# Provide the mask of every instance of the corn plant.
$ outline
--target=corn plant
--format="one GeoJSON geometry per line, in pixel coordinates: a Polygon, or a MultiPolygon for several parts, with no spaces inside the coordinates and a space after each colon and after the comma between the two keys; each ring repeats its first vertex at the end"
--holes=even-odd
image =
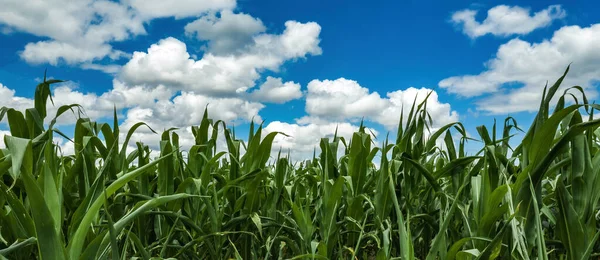
{"type": "Polygon", "coordinates": [[[409,112],[400,114],[395,139],[376,137],[362,125],[351,137],[322,138],[319,144],[320,153],[303,161],[294,161],[281,152],[272,157],[273,142],[278,132],[265,133],[261,124],[252,123],[246,140],[241,140],[224,122],[211,120],[206,110],[198,125],[191,127],[194,144],[188,149],[181,149],[179,133],[172,128],[160,133],[160,142],[151,146],[130,140],[137,129],[150,127],[141,122],[124,132],[120,132],[116,109],[112,123],[98,122],[84,116],[83,108],[76,104],[59,107],[55,115],[48,115],[48,107],[53,106],[51,86],[62,81],[45,79],[36,88],[33,108],[22,111],[4,107],[0,109],[0,118],[11,131],[3,140],[6,148],[0,150],[0,259],[512,259],[587,259],[600,255],[598,224],[600,188],[600,119],[594,119],[594,111],[600,107],[588,101],[582,87],[572,87],[557,95],[568,70],[554,84],[545,88],[539,110],[531,126],[524,132],[513,117],[508,117],[499,125],[477,127],[477,136],[469,136],[460,121],[434,129],[426,101],[410,104],[409,112]],[[77,116],[72,137],[55,127],[58,116],[77,116]],[[54,141],[57,136],[74,144],[74,154],[64,154],[54,141]],[[476,153],[467,155],[466,142],[482,145],[476,153]],[[519,133],[523,136],[516,148],[509,145],[519,133]],[[216,147],[221,136],[227,147],[222,151],[216,147]],[[154,157],[150,147],[158,147],[158,157],[154,157]]]}

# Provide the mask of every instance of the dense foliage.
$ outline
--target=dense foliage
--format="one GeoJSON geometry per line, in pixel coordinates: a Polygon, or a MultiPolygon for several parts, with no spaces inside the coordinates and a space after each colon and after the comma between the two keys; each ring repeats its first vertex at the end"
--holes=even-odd
{"type": "Polygon", "coordinates": [[[112,125],[79,117],[71,140],[75,148],[74,155],[63,155],[53,137],[69,138],[55,128],[56,117],[69,115],[80,107],[75,105],[58,108],[55,119],[49,121],[46,108],[51,105],[50,85],[60,81],[47,79],[36,87],[34,108],[23,111],[6,108],[0,109],[0,119],[6,119],[11,135],[4,138],[6,149],[0,150],[0,259],[164,259],[442,259],[587,259],[599,252],[597,216],[599,212],[600,184],[599,120],[593,120],[593,110],[599,107],[589,103],[580,87],[570,88],[561,95],[555,95],[566,73],[553,86],[547,87],[537,115],[517,147],[510,147],[509,140],[520,130],[513,118],[507,118],[499,129],[479,127],[474,142],[481,144],[481,150],[473,156],[465,155],[465,142],[470,139],[461,123],[449,124],[433,131],[425,102],[413,105],[408,114],[401,115],[395,142],[384,140],[382,147],[376,147],[372,135],[363,127],[348,140],[341,137],[320,140],[320,156],[294,164],[285,156],[270,158],[275,133],[264,134],[261,127],[252,125],[246,142],[239,140],[222,122],[209,120],[206,113],[199,125],[192,128],[195,144],[186,151],[179,148],[179,136],[171,129],[162,133],[159,158],[151,159],[149,147],[137,142],[135,151],[126,150],[132,134],[145,124],[136,124],[126,133],[120,133],[116,116],[112,125]],[[217,136],[224,136],[228,151],[217,151],[217,136]]]}

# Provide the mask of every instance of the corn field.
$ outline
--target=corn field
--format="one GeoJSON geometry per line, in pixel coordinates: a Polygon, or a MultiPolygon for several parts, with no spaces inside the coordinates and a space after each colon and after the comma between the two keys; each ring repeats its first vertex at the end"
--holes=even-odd
{"type": "Polygon", "coordinates": [[[56,115],[47,115],[47,107],[52,105],[51,86],[60,80],[45,80],[36,87],[34,107],[23,111],[2,107],[0,117],[10,128],[10,134],[4,137],[5,149],[0,149],[0,259],[403,259],[591,259],[600,256],[598,224],[600,191],[600,119],[594,119],[593,112],[600,107],[588,101],[582,88],[577,86],[558,91],[568,69],[554,84],[546,87],[536,116],[531,126],[523,132],[512,117],[490,128],[479,126],[475,136],[468,136],[464,126],[457,122],[433,130],[426,102],[411,104],[410,113],[401,114],[395,141],[385,138],[379,146],[363,125],[349,140],[338,136],[320,141],[320,153],[308,160],[293,163],[283,152],[275,158],[271,154],[274,137],[283,133],[263,133],[262,125],[251,124],[246,142],[239,138],[221,121],[212,121],[206,111],[198,126],[192,127],[195,144],[185,151],[179,147],[179,135],[172,128],[161,133],[160,156],[152,158],[150,146],[137,142],[133,151],[126,149],[134,132],[148,126],[140,122],[124,133],[120,133],[116,111],[113,123],[100,123],[81,117],[77,119],[72,136],[67,136],[55,127],[57,116],[70,116],[81,107],[75,104],[58,108],[56,115]],[[65,155],[54,141],[57,136],[74,143],[75,154],[65,155]],[[465,142],[474,142],[482,148],[472,156],[465,153],[465,142]],[[216,144],[218,136],[224,136],[228,150],[219,152],[216,144]],[[520,143],[512,148],[509,141],[520,132],[520,143]]]}

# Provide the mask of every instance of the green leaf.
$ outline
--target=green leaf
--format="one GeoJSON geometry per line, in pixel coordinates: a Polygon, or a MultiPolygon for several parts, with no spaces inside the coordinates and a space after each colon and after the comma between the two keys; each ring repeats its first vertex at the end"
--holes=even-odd
{"type": "Polygon", "coordinates": [[[31,212],[34,222],[40,255],[40,259],[65,259],[62,242],[55,228],[54,218],[50,217],[51,213],[41,190],[32,174],[33,172],[33,154],[31,144],[31,140],[10,136],[5,136],[5,141],[9,150],[12,152],[13,167],[13,171],[20,171],[23,182],[28,195],[28,201],[32,208],[31,212]]]}

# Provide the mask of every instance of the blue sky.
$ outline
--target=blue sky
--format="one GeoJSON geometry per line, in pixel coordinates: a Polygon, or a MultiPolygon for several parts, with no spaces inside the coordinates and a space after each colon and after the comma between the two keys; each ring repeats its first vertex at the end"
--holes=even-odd
{"type": "MultiPolygon", "coordinates": [[[[476,126],[502,120],[508,115],[515,116],[521,126],[529,125],[546,81],[554,82],[571,62],[573,68],[564,86],[582,85],[592,100],[596,99],[600,68],[600,6],[592,1],[576,1],[549,3],[545,1],[492,1],[480,2],[458,1],[249,1],[245,0],[151,1],[132,0],[116,1],[34,1],[28,7],[15,0],[0,0],[0,102],[20,109],[28,107],[35,86],[46,68],[50,77],[70,80],[54,89],[58,104],[81,103],[91,117],[101,121],[111,116],[113,104],[119,108],[122,127],[126,128],[139,121],[146,121],[158,130],[175,126],[184,129],[198,122],[199,115],[207,104],[212,117],[225,120],[242,132],[247,131],[248,122],[252,117],[264,120],[268,131],[284,131],[294,137],[277,139],[276,146],[302,154],[310,154],[319,137],[330,134],[339,126],[343,134],[349,135],[355,130],[361,117],[381,136],[394,131],[402,104],[432,90],[431,113],[436,127],[458,120],[464,123],[471,134],[476,135],[476,126]]],[[[152,145],[158,138],[142,131],[135,137],[152,145]]],[[[67,131],[74,120],[63,118],[61,127],[67,131]]]]}

